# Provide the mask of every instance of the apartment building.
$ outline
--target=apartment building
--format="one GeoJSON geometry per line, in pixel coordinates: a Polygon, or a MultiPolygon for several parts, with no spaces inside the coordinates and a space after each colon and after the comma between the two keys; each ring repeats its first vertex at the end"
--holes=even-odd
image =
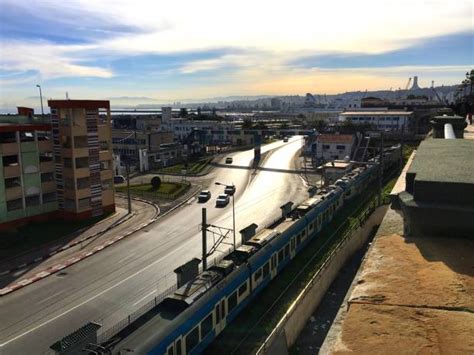
{"type": "Polygon", "coordinates": [[[346,111],[339,114],[339,121],[343,122],[349,120],[354,124],[370,124],[375,129],[381,131],[386,131],[390,132],[397,131],[401,131],[403,126],[406,132],[411,131],[415,127],[414,114],[412,111],[398,111],[383,109],[376,110],[346,111]]]}
{"type": "Polygon", "coordinates": [[[315,156],[318,161],[343,160],[347,157],[351,158],[355,145],[356,140],[354,135],[344,134],[321,134],[316,137],[316,141],[315,156]]]}
{"type": "Polygon", "coordinates": [[[56,185],[57,183],[57,199],[59,209],[66,218],[86,218],[94,216],[99,216],[106,212],[115,211],[113,176],[112,147],[110,105],[109,101],[99,100],[49,100],[48,104],[51,110],[51,121],[56,185]]]}
{"type": "Polygon", "coordinates": [[[51,125],[44,120],[37,119],[33,120],[31,111],[26,114],[20,109],[21,115],[0,115],[0,230],[6,229],[32,221],[44,220],[53,215],[58,208],[54,175],[53,148],[51,138],[51,125]]]}

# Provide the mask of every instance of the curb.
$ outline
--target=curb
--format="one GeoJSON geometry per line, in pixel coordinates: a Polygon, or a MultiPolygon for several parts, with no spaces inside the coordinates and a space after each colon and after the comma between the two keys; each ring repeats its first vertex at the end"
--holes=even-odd
{"type": "MultiPolygon", "coordinates": [[[[101,245],[95,247],[90,251],[79,254],[79,256],[72,257],[61,263],[57,264],[37,273],[31,277],[19,281],[7,287],[0,289],[0,297],[4,296],[10,293],[49,276],[62,270],[114,244],[124,238],[148,226],[156,221],[159,215],[159,208],[157,205],[146,200],[135,198],[135,200],[150,204],[156,209],[156,213],[154,217],[147,222],[142,224],[135,228],[117,236],[105,242],[101,245]]],[[[44,260],[74,245],[72,245],[67,248],[62,248],[57,251],[53,251],[46,256],[36,258],[33,262],[26,264],[26,263],[8,272],[8,274],[33,263],[44,260]]],[[[111,226],[106,229],[96,234],[104,233],[113,228],[111,226]]],[[[92,238],[94,236],[90,236],[82,240],[81,240],[74,244],[75,245],[85,240],[92,238]]],[[[0,275],[6,275],[6,272],[2,272],[0,275]]],[[[122,223],[129,219],[128,218],[122,222],[122,223]]]]}

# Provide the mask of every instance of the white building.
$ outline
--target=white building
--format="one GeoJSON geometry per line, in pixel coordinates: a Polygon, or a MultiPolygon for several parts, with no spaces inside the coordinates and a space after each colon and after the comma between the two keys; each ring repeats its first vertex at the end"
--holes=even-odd
{"type": "Polygon", "coordinates": [[[192,120],[181,118],[174,118],[165,123],[163,121],[163,126],[165,126],[180,140],[186,139],[193,130],[196,129],[209,132],[209,140],[215,142],[232,142],[231,131],[235,131],[235,123],[231,122],[224,122],[205,120],[192,120]]]}
{"type": "Polygon", "coordinates": [[[344,160],[347,157],[351,158],[355,143],[356,140],[354,135],[344,134],[319,134],[316,139],[316,150],[315,154],[318,161],[344,160]]]}
{"type": "Polygon", "coordinates": [[[342,122],[349,120],[354,124],[371,124],[376,129],[382,131],[401,131],[404,125],[407,132],[412,128],[414,115],[412,111],[393,111],[385,109],[381,109],[379,110],[350,111],[346,111],[339,114],[339,121],[342,122]]]}

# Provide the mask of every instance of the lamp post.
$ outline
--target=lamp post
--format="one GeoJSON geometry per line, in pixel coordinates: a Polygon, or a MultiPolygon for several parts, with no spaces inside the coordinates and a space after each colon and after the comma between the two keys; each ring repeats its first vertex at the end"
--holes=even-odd
{"type": "Polygon", "coordinates": [[[234,188],[234,192],[232,195],[232,201],[233,219],[233,237],[234,251],[236,248],[236,242],[235,223],[235,202],[234,198],[235,192],[235,186],[232,182],[232,185],[228,185],[223,183],[217,182],[215,182],[215,185],[226,186],[231,186],[234,188]]]}
{"type": "Polygon", "coordinates": [[[39,88],[40,97],[41,107],[41,111],[43,117],[44,115],[43,102],[42,97],[42,93],[41,86],[38,84],[35,86],[39,88]]]}

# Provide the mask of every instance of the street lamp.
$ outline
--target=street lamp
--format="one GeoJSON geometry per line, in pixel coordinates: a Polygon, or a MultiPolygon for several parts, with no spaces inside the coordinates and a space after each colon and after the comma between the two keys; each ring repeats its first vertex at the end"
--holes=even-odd
{"type": "Polygon", "coordinates": [[[44,115],[43,102],[42,97],[42,93],[41,86],[38,84],[35,86],[39,88],[40,97],[41,107],[41,111],[43,117],[44,115]]]}
{"type": "Polygon", "coordinates": [[[236,242],[235,223],[235,202],[234,198],[235,192],[235,186],[232,182],[232,185],[228,185],[223,183],[217,182],[215,182],[215,185],[226,186],[232,186],[234,191],[234,192],[232,195],[232,200],[233,218],[233,237],[234,251],[236,248],[236,242]]]}

